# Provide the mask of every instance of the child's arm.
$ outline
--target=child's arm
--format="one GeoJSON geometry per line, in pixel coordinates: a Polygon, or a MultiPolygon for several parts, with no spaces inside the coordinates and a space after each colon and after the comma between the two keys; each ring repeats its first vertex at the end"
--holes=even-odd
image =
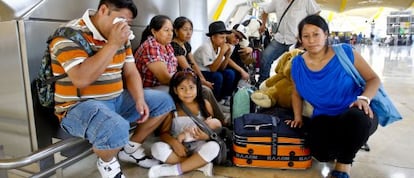
{"type": "Polygon", "coordinates": [[[223,69],[223,64],[221,63],[225,62],[223,60],[230,49],[230,46],[228,44],[224,43],[220,48],[220,51],[216,58],[217,59],[214,59],[213,63],[212,63],[208,66],[211,72],[216,72],[223,69]]]}
{"type": "Polygon", "coordinates": [[[178,142],[183,143],[184,140],[186,136],[186,131],[184,131],[180,133],[177,137],[178,142]]]}
{"type": "Polygon", "coordinates": [[[194,130],[194,134],[193,137],[197,140],[209,140],[210,138],[210,136],[198,127],[197,126],[194,130]]]}
{"type": "Polygon", "coordinates": [[[160,127],[160,139],[170,145],[174,151],[177,155],[177,156],[184,157],[187,155],[187,151],[184,145],[175,138],[169,133],[171,133],[170,129],[171,130],[173,115],[171,112],[168,117],[164,120],[160,127]]]}

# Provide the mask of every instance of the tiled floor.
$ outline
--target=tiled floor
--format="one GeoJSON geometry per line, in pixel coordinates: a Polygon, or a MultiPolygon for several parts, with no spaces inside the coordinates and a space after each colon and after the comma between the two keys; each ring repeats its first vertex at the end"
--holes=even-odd
{"type": "MultiPolygon", "coordinates": [[[[379,127],[377,131],[370,139],[368,143],[371,148],[370,152],[362,151],[358,153],[352,168],[351,177],[356,178],[410,178],[414,177],[414,139],[414,104],[411,102],[414,101],[414,60],[411,56],[414,52],[414,48],[405,46],[389,47],[373,45],[375,46],[356,46],[357,49],[371,65],[381,78],[386,89],[404,118],[403,120],[392,124],[386,127],[379,127]]],[[[312,168],[305,170],[285,170],[253,168],[223,167],[215,166],[214,171],[215,177],[244,177],[249,178],[253,177],[268,178],[320,178],[326,176],[333,164],[314,161],[312,168]]],[[[96,178],[100,177],[95,165],[96,163],[96,157],[92,155],[63,171],[63,177],[81,177],[96,178]]],[[[122,166],[126,177],[147,177],[147,170],[130,164],[123,164],[122,166]]],[[[204,177],[201,172],[194,171],[179,177],[188,178],[204,177]]],[[[12,177],[22,177],[15,174],[8,174],[12,177]]]]}

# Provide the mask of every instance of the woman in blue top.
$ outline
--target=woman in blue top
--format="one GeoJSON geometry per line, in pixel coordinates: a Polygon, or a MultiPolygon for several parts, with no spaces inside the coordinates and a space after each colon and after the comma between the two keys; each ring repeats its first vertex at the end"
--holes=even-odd
{"type": "Polygon", "coordinates": [[[351,76],[347,73],[340,63],[338,58],[331,46],[328,45],[329,30],[328,25],[324,19],[317,15],[311,15],[302,20],[298,26],[299,34],[299,39],[306,51],[305,53],[294,58],[292,62],[292,76],[294,87],[292,94],[292,102],[294,113],[294,120],[286,122],[293,127],[300,127],[303,125],[302,114],[302,108],[303,100],[308,101],[314,108],[309,124],[309,145],[313,156],[321,162],[336,160],[335,168],[331,173],[331,177],[340,178],[349,178],[351,165],[357,152],[361,147],[367,141],[369,136],[376,130],[378,123],[377,119],[370,107],[370,99],[374,97],[380,85],[380,79],[365,61],[361,55],[356,52],[348,45],[341,45],[349,58],[366,82],[366,86],[364,90],[358,87],[351,76]]]}

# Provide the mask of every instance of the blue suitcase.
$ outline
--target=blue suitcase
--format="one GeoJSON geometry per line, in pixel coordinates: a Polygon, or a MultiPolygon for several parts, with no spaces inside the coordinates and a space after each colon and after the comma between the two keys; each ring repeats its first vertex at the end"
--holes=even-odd
{"type": "Polygon", "coordinates": [[[304,132],[300,129],[291,128],[287,126],[283,119],[276,116],[266,114],[254,113],[248,113],[234,120],[234,136],[233,147],[234,153],[233,158],[233,162],[236,166],[245,167],[258,167],[269,168],[292,169],[305,169],[311,167],[312,161],[309,148],[305,148],[304,132]]]}

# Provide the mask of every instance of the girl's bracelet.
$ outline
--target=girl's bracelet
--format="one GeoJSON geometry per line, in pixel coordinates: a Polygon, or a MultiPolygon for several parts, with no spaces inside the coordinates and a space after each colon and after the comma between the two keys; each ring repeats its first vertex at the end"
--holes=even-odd
{"type": "Polygon", "coordinates": [[[361,96],[357,96],[358,101],[359,100],[363,100],[366,101],[369,106],[370,104],[370,100],[367,96],[359,95],[361,96]]]}

